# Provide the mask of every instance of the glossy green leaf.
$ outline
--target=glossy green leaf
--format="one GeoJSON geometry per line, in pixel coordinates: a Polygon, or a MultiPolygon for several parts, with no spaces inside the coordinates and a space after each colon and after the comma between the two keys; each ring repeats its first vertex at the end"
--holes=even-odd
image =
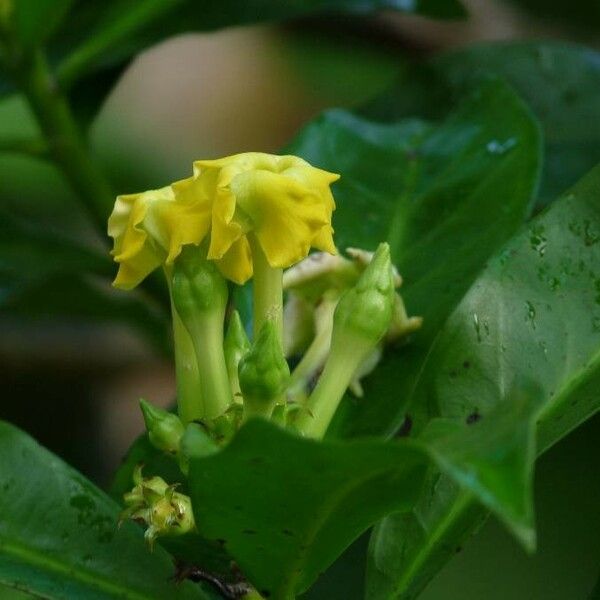
{"type": "Polygon", "coordinates": [[[218,541],[262,594],[278,598],[288,598],[305,591],[348,545],[383,515],[409,510],[420,496],[421,485],[431,461],[517,530],[521,528],[524,536],[531,535],[531,500],[530,495],[531,463],[527,448],[531,440],[530,431],[537,406],[538,395],[526,388],[513,396],[510,403],[476,427],[446,419],[432,420],[421,439],[388,442],[380,440],[318,441],[299,438],[264,421],[252,421],[239,432],[230,444],[217,454],[192,460],[189,478],[189,489],[200,534],[206,539],[218,541]]]}
{"type": "Polygon", "coordinates": [[[318,442],[298,438],[263,421],[251,421],[223,451],[213,456],[192,461],[190,472],[191,496],[200,533],[209,539],[218,539],[262,594],[277,598],[288,598],[307,589],[323,569],[329,565],[346,546],[383,515],[395,510],[405,510],[416,501],[426,464],[422,451],[403,443],[392,444],[380,441],[318,442]]]}
{"type": "Polygon", "coordinates": [[[452,107],[454,98],[463,94],[484,76],[494,74],[505,79],[529,105],[541,124],[544,132],[545,160],[538,200],[539,206],[544,206],[574,184],[600,160],[600,54],[590,48],[557,42],[512,42],[472,46],[439,56],[424,65],[415,66],[396,86],[366,109],[366,114],[374,118],[390,120],[416,115],[427,118],[443,116],[452,107]]]}
{"type": "Polygon", "coordinates": [[[366,397],[360,401],[348,400],[339,415],[338,430],[345,435],[393,433],[404,420],[406,399],[438,329],[464,294],[489,257],[516,231],[529,213],[537,182],[540,161],[538,128],[527,109],[515,94],[502,82],[491,80],[469,95],[447,119],[438,125],[412,119],[388,124],[374,123],[342,111],[329,112],[308,126],[288,149],[325,169],[343,174],[333,188],[338,206],[333,219],[339,248],[350,246],[374,249],[380,241],[387,240],[391,246],[393,259],[404,279],[402,293],[410,314],[424,316],[424,325],[408,346],[388,353],[374,376],[366,380],[366,397]]]}
{"type": "Polygon", "coordinates": [[[59,599],[85,598],[91,600],[126,598],[133,600],[162,600],[166,598],[203,599],[214,597],[198,585],[187,582],[177,585],[170,580],[174,570],[171,559],[160,547],[149,553],[142,531],[136,526],[128,523],[117,529],[120,507],[87,480],[13,426],[0,423],[0,560],[0,583],[27,591],[41,597],[59,599]]]}
{"type": "MultiPolygon", "coordinates": [[[[576,186],[531,223],[493,259],[442,329],[416,383],[411,405],[417,424],[439,416],[458,420],[485,421],[514,397],[513,389],[522,381],[531,382],[541,393],[541,406],[537,416],[537,453],[542,452],[600,409],[600,230],[600,169],[599,165],[576,186]]],[[[378,528],[372,540],[369,571],[370,598],[414,598],[458,545],[471,533],[475,524],[469,519],[480,512],[472,504],[470,497],[445,478],[437,475],[429,483],[426,493],[411,515],[387,518],[378,528]]]]}

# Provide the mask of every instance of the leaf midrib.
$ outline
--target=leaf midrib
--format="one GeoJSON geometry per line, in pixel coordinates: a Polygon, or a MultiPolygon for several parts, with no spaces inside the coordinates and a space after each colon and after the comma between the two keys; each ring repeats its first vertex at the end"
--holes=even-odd
{"type": "Polygon", "coordinates": [[[289,595],[293,593],[296,584],[301,572],[300,566],[304,564],[307,555],[324,524],[342,501],[356,489],[363,485],[368,481],[381,476],[387,472],[395,469],[389,465],[385,467],[369,473],[369,476],[353,482],[338,489],[338,493],[331,496],[331,500],[322,505],[324,507],[317,514],[314,524],[303,538],[303,545],[308,549],[299,553],[294,561],[292,561],[289,569],[290,577],[286,580],[285,578],[279,591],[283,592],[283,598],[294,597],[289,595]]]}
{"type": "MultiPolygon", "coordinates": [[[[79,582],[90,587],[109,594],[125,597],[129,600],[155,600],[155,597],[119,584],[87,569],[64,562],[32,548],[16,540],[10,540],[4,537],[0,537],[0,556],[3,554],[11,556],[41,571],[61,575],[66,579],[79,582]]],[[[6,585],[11,585],[12,581],[4,579],[6,585]]]]}
{"type": "Polygon", "coordinates": [[[405,592],[412,581],[414,573],[418,571],[423,564],[427,559],[432,549],[436,547],[437,541],[443,537],[445,532],[452,527],[455,522],[455,517],[460,515],[465,512],[472,502],[474,497],[471,493],[465,491],[461,491],[459,496],[454,503],[452,509],[437,526],[433,533],[429,532],[426,534],[427,542],[423,547],[423,551],[419,552],[411,564],[411,568],[405,571],[404,575],[398,582],[395,588],[393,597],[402,598],[401,594],[405,592]]]}

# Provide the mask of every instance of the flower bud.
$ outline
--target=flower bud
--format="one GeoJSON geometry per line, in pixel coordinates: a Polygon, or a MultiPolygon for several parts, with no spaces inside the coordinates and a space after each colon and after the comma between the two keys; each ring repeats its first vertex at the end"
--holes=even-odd
{"type": "Polygon", "coordinates": [[[241,402],[241,393],[238,375],[238,366],[241,359],[250,349],[250,343],[238,312],[235,310],[231,316],[224,342],[224,350],[226,365],[234,401],[238,398],[241,402]]]}
{"type": "Polygon", "coordinates": [[[121,515],[121,519],[129,518],[146,526],[145,538],[151,546],[156,538],[160,536],[178,536],[195,530],[195,524],[190,497],[175,491],[176,486],[167,484],[162,478],[157,476],[146,479],[142,477],[141,469],[138,465],[134,474],[135,487],[128,493],[123,496],[126,508],[121,515]]]}
{"type": "Polygon", "coordinates": [[[275,324],[271,321],[266,321],[261,330],[251,349],[241,360],[239,364],[239,381],[244,400],[244,405],[249,409],[250,413],[269,415],[276,400],[282,394],[289,379],[290,373],[288,365],[284,357],[275,324]]]}
{"type": "Polygon", "coordinates": [[[143,415],[149,439],[153,446],[162,451],[172,454],[176,454],[179,449],[180,441],[184,433],[184,427],[180,420],[176,415],[152,405],[143,399],[140,399],[140,405],[143,415]]]}
{"type": "Polygon", "coordinates": [[[395,293],[394,276],[391,262],[389,245],[382,242],[355,286],[343,295],[339,302],[334,315],[334,337],[344,334],[368,342],[374,346],[385,334],[391,321],[395,293]]]}
{"type": "Polygon", "coordinates": [[[226,282],[213,263],[203,258],[201,250],[195,246],[185,246],[176,262],[173,270],[172,289],[172,296],[177,312],[187,327],[187,322],[197,317],[199,313],[212,312],[224,308],[227,301],[228,291],[226,282]]]}

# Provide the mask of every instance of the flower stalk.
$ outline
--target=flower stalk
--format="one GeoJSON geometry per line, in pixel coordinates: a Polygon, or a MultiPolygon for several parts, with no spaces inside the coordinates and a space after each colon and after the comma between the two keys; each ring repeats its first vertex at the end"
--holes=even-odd
{"type": "Polygon", "coordinates": [[[264,324],[268,321],[272,321],[280,346],[283,342],[283,269],[271,266],[255,236],[250,236],[249,240],[252,251],[254,269],[253,286],[253,324],[255,337],[260,332],[264,324]]]}
{"type": "Polygon", "coordinates": [[[296,427],[304,436],[320,438],[324,435],[345,392],[352,381],[356,371],[373,350],[386,333],[392,318],[395,288],[389,248],[388,244],[381,244],[355,286],[343,295],[334,312],[331,350],[322,374],[314,390],[306,402],[304,409],[299,413],[295,423],[296,427]]]}
{"type": "Polygon", "coordinates": [[[197,363],[202,407],[202,419],[214,419],[224,413],[232,402],[232,398],[223,349],[223,335],[224,319],[228,295],[227,284],[214,265],[203,258],[201,249],[192,246],[185,248],[175,264],[172,281],[172,297],[175,308],[192,342],[197,363]]]}

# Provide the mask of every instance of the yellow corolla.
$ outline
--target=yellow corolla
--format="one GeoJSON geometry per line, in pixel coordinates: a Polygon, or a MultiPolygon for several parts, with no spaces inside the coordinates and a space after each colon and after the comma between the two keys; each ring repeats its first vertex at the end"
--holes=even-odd
{"type": "Polygon", "coordinates": [[[118,197],[108,224],[108,235],[114,238],[113,258],[120,266],[114,285],[127,289],[133,288],[158,266],[172,264],[185,244],[198,244],[208,239],[208,259],[214,260],[223,274],[236,283],[244,283],[252,276],[253,268],[251,245],[259,246],[270,266],[278,268],[288,267],[306,257],[311,247],[330,253],[336,252],[332,236],[331,218],[335,205],[330,186],[340,176],[317,168],[296,156],[279,156],[260,153],[243,153],[216,160],[195,161],[193,176],[161,189],[118,197]]]}
{"type": "Polygon", "coordinates": [[[194,162],[194,176],[173,184],[175,199],[186,203],[198,202],[207,209],[204,214],[211,218],[203,225],[210,230],[209,259],[215,260],[225,276],[238,283],[243,283],[252,276],[252,255],[248,236],[252,235],[272,267],[285,268],[306,257],[311,247],[332,253],[337,252],[332,237],[331,218],[335,205],[330,186],[340,176],[311,166],[303,159],[293,156],[279,156],[261,153],[243,153],[216,160],[202,160],[194,162]]]}
{"type": "Polygon", "coordinates": [[[131,289],[140,283],[145,277],[162,264],[170,265],[180,253],[183,244],[199,244],[207,233],[205,207],[199,202],[176,202],[172,188],[168,186],[163,188],[136,194],[118,196],[112,213],[108,221],[108,235],[114,239],[113,258],[120,266],[113,285],[125,289],[131,289]]]}

